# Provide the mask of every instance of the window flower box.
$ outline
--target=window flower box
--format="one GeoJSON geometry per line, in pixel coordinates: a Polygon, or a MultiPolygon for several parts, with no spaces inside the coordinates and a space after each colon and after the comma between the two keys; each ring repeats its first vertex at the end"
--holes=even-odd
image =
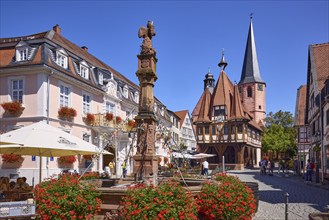
{"type": "Polygon", "coordinates": [[[107,121],[112,121],[114,117],[113,114],[114,113],[106,113],[105,117],[107,121]]]}
{"type": "Polygon", "coordinates": [[[1,104],[2,108],[11,115],[20,115],[23,111],[26,108],[18,101],[14,101],[12,102],[6,102],[1,104]]]}
{"type": "Polygon", "coordinates": [[[117,116],[116,119],[116,123],[119,124],[122,122],[122,118],[119,116],[117,116]]]}
{"type": "Polygon", "coordinates": [[[71,108],[65,106],[61,107],[58,111],[58,115],[60,119],[68,120],[69,121],[73,120],[73,118],[77,116],[77,111],[73,108],[71,108]]]}
{"type": "Polygon", "coordinates": [[[128,120],[128,123],[127,123],[130,128],[131,128],[135,127],[136,123],[134,120],[128,120]]]}
{"type": "Polygon", "coordinates": [[[90,113],[87,113],[86,118],[85,116],[84,120],[87,125],[93,125],[95,121],[95,115],[90,113]]]}

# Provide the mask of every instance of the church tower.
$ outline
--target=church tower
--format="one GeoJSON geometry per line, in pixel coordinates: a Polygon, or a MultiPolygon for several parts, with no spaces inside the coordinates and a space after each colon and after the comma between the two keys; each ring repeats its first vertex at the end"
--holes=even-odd
{"type": "Polygon", "coordinates": [[[246,108],[251,114],[256,122],[259,124],[265,125],[266,109],[266,83],[262,80],[258,64],[254,34],[252,20],[252,16],[250,19],[250,24],[244,59],[240,82],[238,83],[240,94],[241,100],[246,108]]]}
{"type": "Polygon", "coordinates": [[[204,83],[204,91],[207,88],[209,88],[210,93],[212,93],[214,88],[215,80],[212,73],[211,74],[210,69],[209,67],[208,72],[205,76],[204,83]]]}

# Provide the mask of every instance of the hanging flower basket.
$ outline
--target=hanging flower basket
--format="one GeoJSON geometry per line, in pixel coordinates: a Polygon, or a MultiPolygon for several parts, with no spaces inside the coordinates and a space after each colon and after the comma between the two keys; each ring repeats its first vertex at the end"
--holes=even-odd
{"type": "Polygon", "coordinates": [[[117,116],[116,119],[116,123],[119,124],[122,122],[122,118],[119,116],[117,116]]]}
{"type": "Polygon", "coordinates": [[[22,113],[24,109],[25,108],[21,105],[23,104],[18,101],[15,101],[11,102],[6,102],[1,104],[2,108],[11,115],[18,115],[22,113]]]}
{"type": "Polygon", "coordinates": [[[86,118],[85,116],[84,120],[87,125],[92,125],[95,121],[95,115],[90,113],[87,113],[86,118]]]}
{"type": "Polygon", "coordinates": [[[20,155],[12,154],[3,154],[2,157],[2,161],[8,163],[12,163],[21,162],[25,159],[20,155]]]}
{"type": "Polygon", "coordinates": [[[58,159],[60,163],[72,164],[76,161],[76,157],[74,156],[60,156],[62,157],[58,157],[60,158],[58,159]]]}
{"type": "Polygon", "coordinates": [[[62,107],[58,110],[58,114],[60,119],[69,120],[69,121],[73,120],[73,118],[77,116],[77,111],[73,108],[71,108],[64,106],[62,107]]]}
{"type": "Polygon", "coordinates": [[[91,161],[92,160],[92,156],[94,155],[83,155],[83,158],[86,160],[91,161]]]}
{"type": "Polygon", "coordinates": [[[112,121],[114,117],[113,114],[114,113],[106,113],[105,117],[107,121],[112,121]]]}
{"type": "Polygon", "coordinates": [[[162,158],[160,157],[158,157],[158,163],[159,165],[162,161],[162,158]]]}

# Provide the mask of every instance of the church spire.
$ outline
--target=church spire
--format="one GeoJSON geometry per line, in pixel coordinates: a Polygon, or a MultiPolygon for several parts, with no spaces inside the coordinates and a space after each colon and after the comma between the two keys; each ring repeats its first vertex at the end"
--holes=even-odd
{"type": "Polygon", "coordinates": [[[254,36],[253,26],[252,21],[252,17],[253,15],[251,13],[250,18],[250,24],[248,36],[245,53],[243,66],[242,70],[241,77],[239,84],[249,83],[253,83],[257,82],[264,83],[264,82],[261,77],[259,68],[256,50],[256,46],[254,36]]]}

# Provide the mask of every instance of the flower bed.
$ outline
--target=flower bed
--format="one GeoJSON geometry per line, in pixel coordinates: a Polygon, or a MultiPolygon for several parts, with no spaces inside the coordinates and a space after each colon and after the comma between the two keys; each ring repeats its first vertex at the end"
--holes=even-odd
{"type": "Polygon", "coordinates": [[[252,217],[256,211],[256,202],[252,190],[240,181],[237,177],[229,176],[224,173],[214,175],[214,181],[210,182],[206,182],[203,186],[200,193],[197,197],[198,203],[200,206],[199,212],[207,219],[252,219],[252,217]]]}
{"type": "Polygon", "coordinates": [[[135,220],[144,219],[197,219],[197,213],[198,207],[196,201],[191,193],[186,190],[176,182],[170,181],[162,183],[158,187],[148,186],[144,184],[138,185],[134,187],[127,190],[127,195],[123,197],[121,205],[123,206],[120,210],[120,218],[130,220],[137,219],[135,220]]]}
{"type": "Polygon", "coordinates": [[[66,174],[61,176],[57,179],[51,179],[43,182],[35,187],[34,193],[37,206],[37,211],[40,216],[40,219],[48,220],[55,219],[93,219],[94,216],[97,215],[100,210],[101,200],[98,198],[100,194],[96,191],[96,187],[92,184],[85,185],[79,181],[78,176],[66,174]]]}

